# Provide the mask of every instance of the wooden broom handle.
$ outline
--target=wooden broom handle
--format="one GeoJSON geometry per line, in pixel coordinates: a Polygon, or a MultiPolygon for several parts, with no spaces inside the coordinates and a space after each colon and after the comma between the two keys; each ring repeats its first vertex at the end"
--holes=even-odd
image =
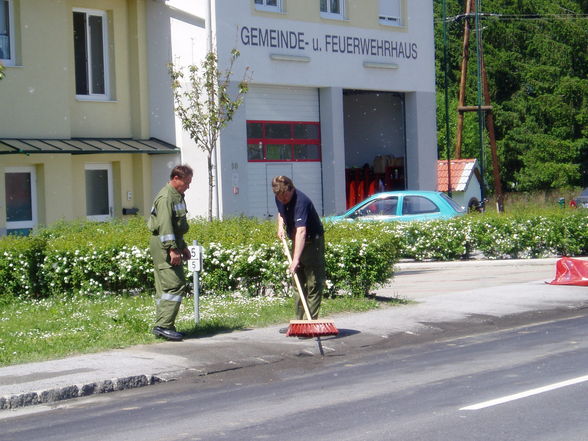
{"type": "MultiPolygon", "coordinates": [[[[292,275],[294,279],[304,310],[307,318],[307,320],[311,320],[311,316],[300,282],[296,272],[293,272],[292,275]]],[[[284,251],[287,257],[289,265],[293,264],[292,263],[292,258],[290,254],[289,248],[285,238],[282,237],[281,239],[284,251]]]]}

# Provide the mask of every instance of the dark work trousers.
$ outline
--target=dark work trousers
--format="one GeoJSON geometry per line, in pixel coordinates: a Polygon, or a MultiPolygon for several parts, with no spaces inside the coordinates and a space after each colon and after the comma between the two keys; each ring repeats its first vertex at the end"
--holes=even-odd
{"type": "MultiPolygon", "coordinates": [[[[296,272],[300,281],[305,298],[307,301],[312,320],[318,318],[326,277],[325,268],[325,260],[324,256],[325,248],[323,235],[312,239],[307,239],[300,259],[300,264],[296,272]]],[[[296,317],[300,320],[307,319],[302,303],[297,292],[295,299],[296,317]]]]}
{"type": "Polygon", "coordinates": [[[158,236],[152,236],[150,242],[150,249],[154,264],[154,274],[156,293],[156,316],[155,325],[167,329],[171,329],[175,330],[175,320],[180,308],[183,297],[187,289],[187,285],[183,265],[172,266],[169,262],[168,252],[162,247],[161,242],[158,236]]]}

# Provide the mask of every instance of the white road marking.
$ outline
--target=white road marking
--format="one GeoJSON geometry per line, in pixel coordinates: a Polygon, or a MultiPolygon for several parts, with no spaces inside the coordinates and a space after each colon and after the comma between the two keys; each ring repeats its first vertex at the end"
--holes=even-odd
{"type": "Polygon", "coordinates": [[[516,400],[539,394],[557,389],[576,384],[588,381],[588,375],[572,379],[537,388],[523,392],[487,401],[464,407],[458,410],[478,410],[516,400]]]}

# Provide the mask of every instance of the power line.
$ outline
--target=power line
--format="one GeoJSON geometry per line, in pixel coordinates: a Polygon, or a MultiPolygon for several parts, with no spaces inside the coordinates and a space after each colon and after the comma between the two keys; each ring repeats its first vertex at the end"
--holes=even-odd
{"type": "MultiPolygon", "coordinates": [[[[514,14],[484,13],[480,12],[478,15],[480,19],[485,19],[487,18],[502,21],[513,20],[543,20],[550,19],[565,20],[588,19],[588,14],[514,14]]],[[[446,21],[451,22],[456,22],[470,17],[474,18],[477,14],[473,12],[468,14],[461,14],[446,18],[446,21]]],[[[442,22],[444,19],[436,19],[435,22],[442,22]]]]}

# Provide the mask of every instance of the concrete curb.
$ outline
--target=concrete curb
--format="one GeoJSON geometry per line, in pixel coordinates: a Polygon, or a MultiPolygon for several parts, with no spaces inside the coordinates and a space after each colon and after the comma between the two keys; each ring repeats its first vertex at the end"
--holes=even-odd
{"type": "Polygon", "coordinates": [[[154,375],[137,375],[132,376],[108,379],[103,381],[84,384],[67,386],[59,388],[45,390],[0,397],[0,410],[13,409],[40,404],[47,404],[69,399],[92,395],[142,387],[155,384],[164,381],[169,381],[154,375]]]}
{"type": "Polygon", "coordinates": [[[283,360],[286,357],[271,355],[250,357],[239,360],[212,364],[201,369],[189,368],[161,373],[156,375],[137,375],[107,379],[102,381],[31,392],[0,397],[0,410],[7,410],[42,404],[50,404],[65,400],[93,395],[138,388],[176,380],[188,372],[195,373],[200,376],[210,375],[253,366],[275,363],[283,360]]]}

